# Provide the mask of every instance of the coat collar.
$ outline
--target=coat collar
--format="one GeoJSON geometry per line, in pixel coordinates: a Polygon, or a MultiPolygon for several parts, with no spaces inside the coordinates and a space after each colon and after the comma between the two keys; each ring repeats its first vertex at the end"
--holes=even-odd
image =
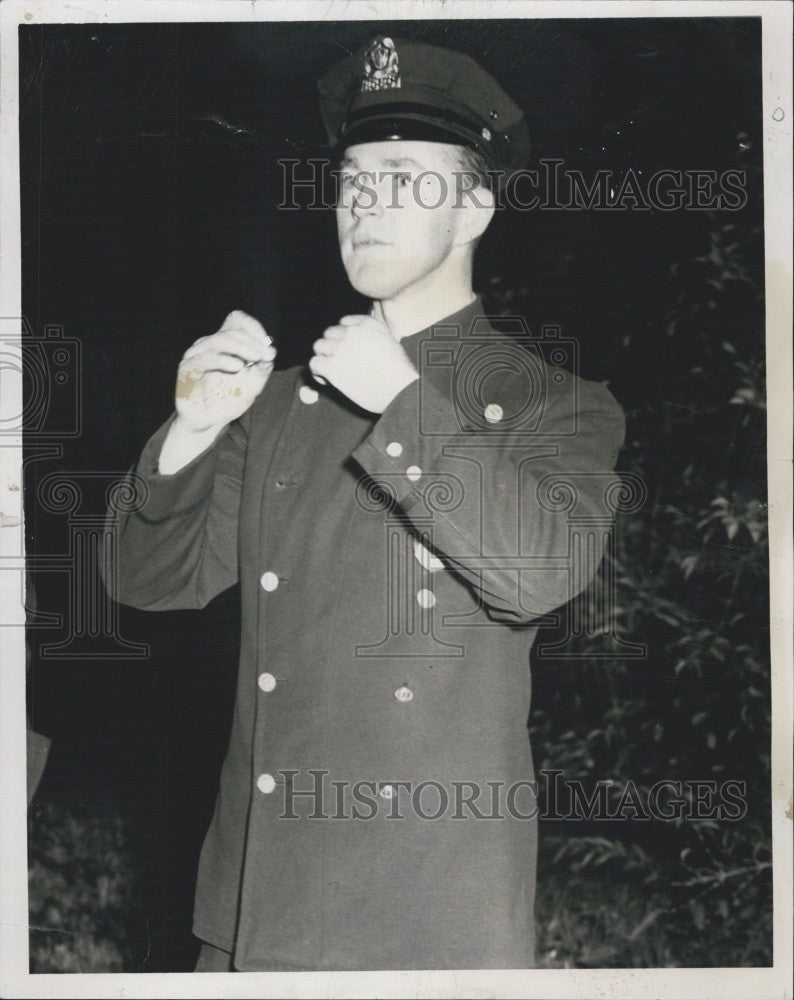
{"type": "Polygon", "coordinates": [[[424,329],[401,339],[400,343],[414,365],[418,365],[421,344],[424,340],[430,337],[434,328],[440,326],[456,326],[467,333],[476,319],[484,315],[481,297],[477,296],[472,302],[460,310],[444,318],[439,319],[424,329]]]}

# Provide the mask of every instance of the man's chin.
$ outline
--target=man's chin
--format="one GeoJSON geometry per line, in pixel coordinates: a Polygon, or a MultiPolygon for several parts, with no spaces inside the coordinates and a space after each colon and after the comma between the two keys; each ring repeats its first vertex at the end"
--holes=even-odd
{"type": "Polygon", "coordinates": [[[353,288],[362,295],[373,300],[388,301],[410,288],[422,284],[427,286],[429,277],[440,261],[430,256],[425,257],[400,255],[390,251],[388,258],[372,259],[363,259],[356,257],[343,261],[348,278],[353,288]]]}
{"type": "Polygon", "coordinates": [[[373,300],[386,301],[393,297],[399,290],[399,286],[388,275],[360,272],[352,275],[348,274],[351,285],[359,294],[373,300]]]}

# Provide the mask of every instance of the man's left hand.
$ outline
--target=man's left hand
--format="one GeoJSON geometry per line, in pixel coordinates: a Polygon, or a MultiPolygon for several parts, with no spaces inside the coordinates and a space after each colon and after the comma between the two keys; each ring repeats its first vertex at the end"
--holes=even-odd
{"type": "Polygon", "coordinates": [[[351,315],[342,317],[337,325],[329,327],[313,346],[314,355],[308,366],[315,376],[330,383],[356,404],[372,413],[382,413],[399,393],[419,376],[403,348],[381,321],[370,316],[351,315]]]}

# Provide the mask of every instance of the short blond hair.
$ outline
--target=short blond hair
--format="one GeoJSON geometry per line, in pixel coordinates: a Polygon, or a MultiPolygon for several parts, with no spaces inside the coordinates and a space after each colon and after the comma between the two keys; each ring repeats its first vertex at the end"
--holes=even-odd
{"type": "Polygon", "coordinates": [[[476,149],[458,144],[449,146],[455,169],[473,178],[476,186],[481,186],[490,191],[494,191],[494,178],[488,163],[483,155],[476,149]]]}

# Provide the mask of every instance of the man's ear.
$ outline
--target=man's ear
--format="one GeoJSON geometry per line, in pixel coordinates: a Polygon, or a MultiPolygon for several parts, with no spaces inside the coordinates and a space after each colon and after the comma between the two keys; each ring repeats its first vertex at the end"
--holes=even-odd
{"type": "Polygon", "coordinates": [[[493,192],[481,185],[473,189],[461,193],[456,202],[453,210],[460,215],[458,220],[456,245],[463,245],[475,242],[481,237],[492,220],[495,210],[495,200],[493,192]]]}

